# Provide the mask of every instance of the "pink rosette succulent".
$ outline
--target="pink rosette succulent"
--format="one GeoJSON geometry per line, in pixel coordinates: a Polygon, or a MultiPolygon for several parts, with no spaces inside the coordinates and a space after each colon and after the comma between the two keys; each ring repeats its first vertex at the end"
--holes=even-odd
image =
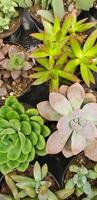
{"type": "Polygon", "coordinates": [[[65,86],[61,86],[59,93],[54,92],[49,94],[49,101],[45,101],[38,104],[37,107],[41,115],[46,119],[52,121],[58,121],[57,126],[57,130],[48,138],[46,149],[48,154],[56,154],[62,151],[62,152],[65,157],[70,157],[78,154],[82,151],[84,151],[86,156],[91,159],[95,161],[97,161],[97,107],[96,98],[93,94],[89,93],[85,93],[85,91],[82,86],[78,83],[76,83],[69,87],[65,86]]]}

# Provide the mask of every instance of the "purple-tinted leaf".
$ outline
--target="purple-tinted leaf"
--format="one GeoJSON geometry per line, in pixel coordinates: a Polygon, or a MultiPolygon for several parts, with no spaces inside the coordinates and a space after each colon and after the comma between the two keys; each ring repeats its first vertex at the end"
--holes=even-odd
{"type": "Polygon", "coordinates": [[[62,151],[62,154],[67,158],[71,157],[72,155],[73,157],[73,153],[71,149],[71,139],[69,139],[65,145],[62,151]]]}
{"type": "Polygon", "coordinates": [[[85,92],[83,88],[79,83],[76,83],[74,84],[70,87],[69,87],[67,91],[67,95],[68,99],[71,104],[73,109],[76,110],[74,109],[79,109],[83,102],[85,97],[85,92]]]}
{"type": "Polygon", "coordinates": [[[67,95],[67,91],[69,87],[70,86],[64,85],[62,85],[61,87],[60,85],[59,92],[60,93],[65,96],[67,95]]]}
{"type": "MultiPolygon", "coordinates": [[[[89,139],[93,138],[97,138],[97,129],[95,125],[90,123],[91,122],[86,122],[88,123],[84,126],[80,132],[80,133],[84,138],[89,139]]],[[[83,119],[84,121],[84,118],[83,119]]]]}
{"type": "Polygon", "coordinates": [[[13,56],[13,55],[18,53],[18,48],[14,45],[10,45],[10,48],[8,50],[9,57],[13,56]]]}
{"type": "Polygon", "coordinates": [[[50,105],[48,101],[43,101],[45,102],[42,102],[38,104],[37,105],[38,110],[40,114],[43,118],[48,120],[51,121],[57,121],[63,116],[59,114],[54,110],[53,109],[50,105]]]}
{"type": "Polygon", "coordinates": [[[59,121],[57,125],[57,128],[61,134],[63,134],[66,140],[66,143],[69,138],[72,132],[72,129],[69,124],[70,120],[69,118],[65,116],[66,117],[62,117],[59,121]]]}
{"type": "Polygon", "coordinates": [[[18,79],[21,74],[21,71],[16,70],[12,70],[14,71],[11,71],[11,75],[14,81],[15,79],[16,81],[17,77],[18,79]]]}
{"type": "Polygon", "coordinates": [[[54,93],[50,93],[49,98],[49,100],[50,104],[55,111],[62,115],[70,115],[68,114],[72,113],[72,108],[69,102],[66,98],[66,97],[58,93],[52,92],[54,93]]]}
{"type": "Polygon", "coordinates": [[[58,131],[57,131],[52,134],[51,135],[47,141],[46,150],[47,153],[50,154],[56,154],[62,151],[63,148],[66,142],[65,137],[65,135],[61,134],[60,135],[58,131]]]}
{"type": "Polygon", "coordinates": [[[31,63],[27,61],[26,60],[24,65],[26,66],[22,67],[24,68],[22,69],[26,71],[31,69],[32,67],[31,63]]]}
{"type": "Polygon", "coordinates": [[[97,124],[97,103],[89,103],[85,105],[82,110],[82,113],[85,118],[86,119],[97,124]]]}
{"type": "Polygon", "coordinates": [[[97,162],[97,139],[91,139],[93,140],[88,140],[88,143],[85,149],[84,150],[86,156],[90,159],[97,162]]]}
{"type": "Polygon", "coordinates": [[[86,142],[84,138],[83,139],[83,135],[82,137],[80,133],[77,133],[74,131],[71,138],[71,148],[74,155],[76,155],[82,151],[83,151],[86,145],[86,142]]]}

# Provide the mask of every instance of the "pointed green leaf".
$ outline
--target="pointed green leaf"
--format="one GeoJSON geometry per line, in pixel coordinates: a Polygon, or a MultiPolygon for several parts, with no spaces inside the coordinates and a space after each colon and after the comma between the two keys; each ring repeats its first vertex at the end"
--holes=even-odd
{"type": "Polygon", "coordinates": [[[39,40],[45,41],[44,40],[44,32],[42,33],[32,33],[31,36],[39,40]]]}
{"type": "Polygon", "coordinates": [[[71,47],[76,57],[81,58],[82,58],[83,54],[79,43],[76,39],[72,38],[71,39],[70,41],[71,47]]]}
{"type": "Polygon", "coordinates": [[[39,49],[36,50],[31,53],[31,57],[36,58],[44,58],[48,56],[48,53],[39,49]]]}
{"type": "Polygon", "coordinates": [[[47,176],[48,172],[48,165],[46,164],[45,163],[42,167],[42,179],[43,179],[47,176]]]}
{"type": "Polygon", "coordinates": [[[49,68],[49,63],[47,58],[39,58],[41,59],[36,59],[36,63],[37,62],[43,66],[47,69],[49,68]]]}
{"type": "Polygon", "coordinates": [[[88,69],[86,65],[82,63],[80,66],[81,75],[84,81],[89,88],[90,86],[90,81],[89,76],[88,69]]]}
{"type": "Polygon", "coordinates": [[[92,32],[86,41],[83,48],[83,52],[85,53],[95,44],[97,37],[97,30],[96,30],[92,32]]]}
{"type": "Polygon", "coordinates": [[[64,68],[64,71],[71,72],[69,73],[74,73],[76,69],[76,68],[80,63],[80,59],[76,58],[77,59],[70,60],[66,65],[64,68]]]}

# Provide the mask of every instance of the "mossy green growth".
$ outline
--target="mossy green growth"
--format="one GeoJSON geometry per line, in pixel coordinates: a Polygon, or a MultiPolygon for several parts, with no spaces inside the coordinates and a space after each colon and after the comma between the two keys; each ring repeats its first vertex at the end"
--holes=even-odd
{"type": "Polygon", "coordinates": [[[15,97],[12,96],[7,98],[4,105],[0,109],[0,171],[4,174],[6,174],[16,169],[20,171],[25,171],[28,166],[30,161],[34,160],[36,154],[42,156],[46,154],[45,148],[46,144],[45,137],[47,137],[50,133],[50,129],[46,126],[44,124],[44,120],[40,117],[38,112],[37,109],[33,108],[26,110],[25,110],[24,106],[20,103],[18,101],[15,97]]]}

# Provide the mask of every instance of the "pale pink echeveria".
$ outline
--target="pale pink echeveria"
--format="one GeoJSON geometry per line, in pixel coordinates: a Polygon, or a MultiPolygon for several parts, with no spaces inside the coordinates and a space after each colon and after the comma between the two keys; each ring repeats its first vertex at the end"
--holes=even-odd
{"type": "Polygon", "coordinates": [[[37,105],[37,107],[41,115],[46,119],[52,121],[58,121],[57,128],[57,130],[48,138],[46,149],[48,154],[54,154],[58,153],[62,151],[63,155],[66,157],[70,157],[79,153],[84,150],[86,156],[93,160],[97,161],[97,104],[94,100],[93,96],[89,96],[89,102],[91,102],[84,105],[84,104],[86,96],[85,92],[83,88],[79,83],[76,83],[71,86],[67,88],[63,86],[60,90],[61,93],[55,93],[57,92],[50,93],[49,97],[49,101],[42,102],[37,105]],[[92,104],[91,99],[93,99],[93,103],[92,104]]]}

